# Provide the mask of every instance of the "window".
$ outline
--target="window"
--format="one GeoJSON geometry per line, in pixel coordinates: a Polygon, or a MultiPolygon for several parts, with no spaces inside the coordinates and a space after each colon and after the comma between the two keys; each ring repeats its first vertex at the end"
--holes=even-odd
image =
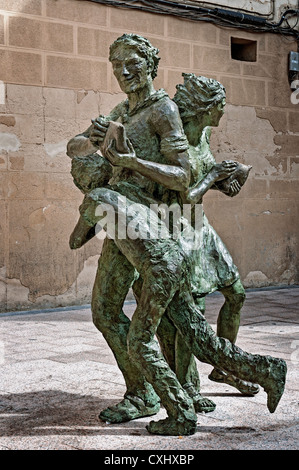
{"type": "Polygon", "coordinates": [[[235,60],[251,62],[255,62],[257,59],[257,41],[250,40],[241,38],[231,37],[231,58],[235,60]]]}

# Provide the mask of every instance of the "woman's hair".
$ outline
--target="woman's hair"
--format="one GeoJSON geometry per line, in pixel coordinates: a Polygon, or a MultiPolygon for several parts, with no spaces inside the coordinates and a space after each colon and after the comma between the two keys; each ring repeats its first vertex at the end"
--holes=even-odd
{"type": "Polygon", "coordinates": [[[148,67],[151,72],[152,80],[157,76],[158,65],[160,58],[158,57],[159,49],[156,48],[145,38],[136,34],[129,34],[125,33],[120,37],[115,40],[110,47],[109,61],[113,60],[113,56],[117,48],[123,45],[129,46],[134,49],[143,57],[147,60],[148,67]]]}
{"type": "Polygon", "coordinates": [[[180,114],[183,121],[186,121],[195,116],[199,116],[205,113],[212,108],[220,103],[226,97],[225,89],[221,83],[213,79],[201,76],[197,76],[192,73],[183,73],[184,80],[184,84],[179,84],[176,86],[177,90],[173,99],[179,108],[180,114]]]}

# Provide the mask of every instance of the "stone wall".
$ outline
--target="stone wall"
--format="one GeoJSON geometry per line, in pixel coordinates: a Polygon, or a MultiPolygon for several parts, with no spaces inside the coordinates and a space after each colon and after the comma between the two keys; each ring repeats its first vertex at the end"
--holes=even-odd
{"type": "Polygon", "coordinates": [[[298,282],[298,220],[299,134],[298,105],[292,103],[287,71],[288,52],[296,49],[296,44],[287,38],[272,34],[257,34],[221,28],[205,22],[192,22],[172,17],[126,10],[78,0],[0,0],[0,266],[0,311],[88,303],[102,242],[94,240],[76,252],[69,250],[68,238],[76,222],[82,195],[74,186],[70,174],[70,161],[65,152],[67,141],[88,126],[92,117],[106,113],[123,98],[107,58],[109,44],[124,32],[135,32],[146,36],[160,49],[161,61],[156,87],[163,87],[173,96],[176,84],[182,82],[181,72],[193,72],[219,79],[227,89],[227,109],[219,128],[214,130],[212,144],[216,159],[231,158],[253,165],[249,179],[239,195],[232,200],[212,191],[205,199],[206,213],[232,253],[246,286],[294,284],[298,282]],[[245,62],[231,59],[230,36],[257,41],[257,62],[245,62]]]}
{"type": "MultiPolygon", "coordinates": [[[[207,8],[219,7],[220,8],[238,10],[248,14],[255,15],[260,15],[276,23],[280,20],[281,14],[287,9],[294,9],[298,8],[298,4],[297,0],[288,0],[287,2],[284,0],[219,0],[204,1],[200,0],[189,0],[188,3],[194,4],[198,6],[204,6],[207,8]]],[[[174,0],[175,2],[182,3],[180,0],[174,0]]]]}

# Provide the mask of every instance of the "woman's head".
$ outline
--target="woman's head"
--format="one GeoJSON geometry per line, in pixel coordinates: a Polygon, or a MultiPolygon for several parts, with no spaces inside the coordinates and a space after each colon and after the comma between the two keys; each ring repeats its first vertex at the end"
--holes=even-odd
{"type": "Polygon", "coordinates": [[[159,49],[156,48],[145,38],[136,34],[129,34],[125,33],[120,37],[113,42],[110,47],[110,52],[109,59],[111,63],[116,56],[119,49],[125,47],[133,50],[138,53],[141,57],[145,58],[148,66],[148,69],[153,80],[157,75],[158,66],[160,58],[158,57],[159,49]]]}
{"type": "Polygon", "coordinates": [[[176,86],[177,90],[174,99],[179,108],[181,117],[183,122],[187,122],[195,118],[202,118],[206,115],[210,114],[212,122],[209,125],[218,125],[219,120],[222,115],[226,97],[225,88],[217,81],[213,79],[201,76],[197,76],[192,73],[183,73],[184,80],[184,84],[180,84],[176,86]]]}

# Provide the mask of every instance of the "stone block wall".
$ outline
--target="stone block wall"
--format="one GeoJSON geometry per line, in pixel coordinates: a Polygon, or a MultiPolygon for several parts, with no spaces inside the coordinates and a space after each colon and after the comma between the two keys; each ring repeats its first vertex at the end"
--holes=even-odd
{"type": "Polygon", "coordinates": [[[291,90],[287,74],[288,52],[296,49],[296,43],[279,35],[253,33],[217,27],[207,22],[193,22],[172,17],[127,10],[79,0],[0,0],[0,311],[41,308],[90,302],[91,290],[101,246],[100,240],[94,240],[76,252],[69,250],[68,238],[76,222],[82,195],[72,182],[69,159],[65,153],[67,141],[88,126],[91,118],[104,114],[124,98],[113,75],[108,58],[108,48],[112,41],[125,32],[136,32],[149,38],[160,50],[161,61],[155,88],[164,87],[172,98],[177,83],[182,82],[181,72],[193,72],[215,78],[225,85],[227,92],[227,107],[219,128],[213,130],[212,147],[217,160],[232,158],[253,166],[249,179],[238,196],[232,199],[211,191],[205,199],[205,210],[210,220],[232,253],[245,285],[249,287],[298,283],[298,245],[299,105],[291,102],[291,90]],[[231,59],[231,36],[257,41],[257,62],[245,62],[231,59]]]}

